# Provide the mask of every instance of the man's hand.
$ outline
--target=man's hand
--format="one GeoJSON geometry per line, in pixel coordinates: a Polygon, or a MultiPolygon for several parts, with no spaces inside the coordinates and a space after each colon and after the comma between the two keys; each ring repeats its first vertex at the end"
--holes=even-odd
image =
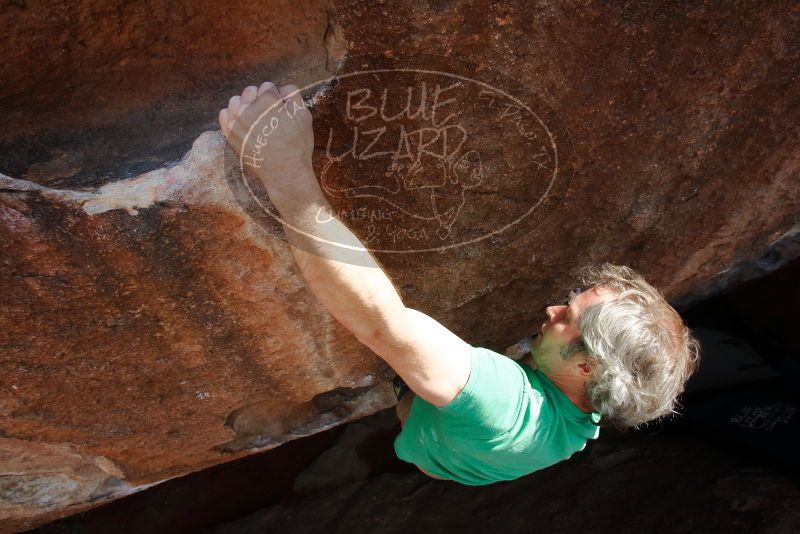
{"type": "Polygon", "coordinates": [[[271,82],[265,82],[259,87],[249,86],[240,94],[231,98],[226,109],[220,111],[219,120],[222,130],[228,141],[241,158],[243,169],[251,171],[264,182],[270,197],[279,209],[284,201],[295,202],[305,197],[317,197],[321,192],[313,173],[311,161],[314,144],[311,113],[306,109],[297,86],[289,85],[278,88],[271,82]]]}
{"type": "Polygon", "coordinates": [[[515,344],[510,346],[506,348],[504,354],[508,357],[513,360],[520,360],[530,352],[529,342],[530,344],[530,338],[528,337],[515,344]]]}

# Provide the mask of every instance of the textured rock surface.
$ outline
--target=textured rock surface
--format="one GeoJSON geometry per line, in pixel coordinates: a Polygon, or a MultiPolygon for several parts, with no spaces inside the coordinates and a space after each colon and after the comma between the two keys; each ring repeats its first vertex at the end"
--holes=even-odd
{"type": "Polygon", "coordinates": [[[206,0],[128,2],[109,0],[53,3],[37,0],[10,2],[0,15],[0,49],[4,50],[0,71],[0,105],[6,118],[16,126],[0,132],[3,173],[58,187],[91,186],[107,181],[109,174],[128,177],[160,167],[165,162],[180,159],[200,132],[216,128],[217,111],[223,101],[254,79],[277,79],[291,71],[304,73],[320,66],[324,73],[329,55],[341,55],[341,39],[330,4],[324,0],[312,0],[299,3],[287,0],[217,2],[206,0]]]}
{"type": "Polygon", "coordinates": [[[125,494],[143,486],[277,444],[386,407],[394,401],[390,385],[380,380],[385,368],[326,313],[297,275],[286,243],[265,235],[235,204],[221,174],[222,137],[217,132],[200,136],[189,158],[180,165],[125,182],[114,182],[94,194],[59,191],[0,177],[0,211],[3,289],[2,296],[2,436],[0,442],[5,477],[0,510],[5,517],[23,517],[125,494]]]}
{"type": "Polygon", "coordinates": [[[800,492],[795,481],[750,457],[711,444],[694,436],[672,432],[620,434],[610,433],[567,462],[517,480],[478,488],[431,480],[418,473],[386,473],[272,507],[203,532],[253,534],[266,532],[331,533],[479,532],[622,532],[762,532],[791,533],[800,528],[797,507],[800,503],[800,492]]]}
{"type": "MultiPolygon", "coordinates": [[[[379,409],[391,402],[383,367],[321,308],[297,274],[284,241],[246,215],[229,186],[219,134],[206,133],[227,95],[244,84],[302,69],[313,80],[346,45],[349,56],[376,52],[389,60],[422,51],[470,62],[475,78],[491,69],[523,95],[555,136],[560,176],[522,232],[476,255],[467,247],[446,262],[401,261],[389,269],[407,304],[431,314],[473,344],[499,348],[536,328],[543,306],[562,296],[573,269],[591,260],[632,264],[673,298],[687,298],[732,277],[725,275],[764,256],[772,244],[796,231],[800,209],[800,12],[790,1],[755,5],[625,5],[471,1],[383,4],[367,2],[233,4],[194,3],[130,4],[100,1],[53,9],[36,2],[14,3],[0,19],[9,60],[3,63],[2,108],[11,125],[0,134],[0,171],[11,177],[0,182],[0,444],[2,473],[0,511],[12,529],[29,525],[379,409]],[[193,150],[179,165],[163,166],[179,157],[196,138],[193,150]]],[[[518,141],[492,161],[513,170],[507,182],[487,180],[469,191],[457,229],[465,231],[529,201],[543,177],[527,174],[538,158],[518,141]]],[[[346,94],[332,90],[318,103],[318,126],[344,124],[346,94]]],[[[358,168],[375,183],[389,185],[384,161],[374,160],[358,168]]],[[[479,113],[473,118],[489,149],[503,149],[479,113]]],[[[329,193],[349,184],[346,170],[330,174],[329,193]]],[[[332,203],[343,210],[359,208],[360,199],[332,195],[332,203]]]]}

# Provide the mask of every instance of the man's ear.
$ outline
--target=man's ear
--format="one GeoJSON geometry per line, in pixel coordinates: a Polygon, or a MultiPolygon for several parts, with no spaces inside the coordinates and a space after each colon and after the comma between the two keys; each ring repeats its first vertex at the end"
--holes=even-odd
{"type": "Polygon", "coordinates": [[[580,359],[578,362],[578,366],[579,372],[581,376],[588,376],[593,373],[597,363],[596,359],[591,357],[584,353],[579,354],[580,359]]]}

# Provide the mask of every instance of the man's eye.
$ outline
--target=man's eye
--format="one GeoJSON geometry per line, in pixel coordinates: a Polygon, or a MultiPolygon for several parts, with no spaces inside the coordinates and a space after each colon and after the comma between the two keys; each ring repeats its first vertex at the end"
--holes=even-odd
{"type": "Polygon", "coordinates": [[[571,290],[570,290],[565,301],[565,305],[568,305],[573,299],[579,295],[584,291],[584,287],[577,287],[571,290]]]}
{"type": "Polygon", "coordinates": [[[573,299],[580,294],[586,290],[582,287],[577,287],[569,291],[562,304],[567,307],[573,299]]]}

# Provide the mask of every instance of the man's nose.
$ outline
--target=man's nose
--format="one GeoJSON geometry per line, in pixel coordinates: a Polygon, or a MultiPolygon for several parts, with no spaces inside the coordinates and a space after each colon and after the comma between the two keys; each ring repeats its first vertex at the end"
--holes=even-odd
{"type": "Polygon", "coordinates": [[[551,322],[555,321],[559,316],[564,306],[550,306],[546,308],[546,312],[548,317],[551,322]]]}

